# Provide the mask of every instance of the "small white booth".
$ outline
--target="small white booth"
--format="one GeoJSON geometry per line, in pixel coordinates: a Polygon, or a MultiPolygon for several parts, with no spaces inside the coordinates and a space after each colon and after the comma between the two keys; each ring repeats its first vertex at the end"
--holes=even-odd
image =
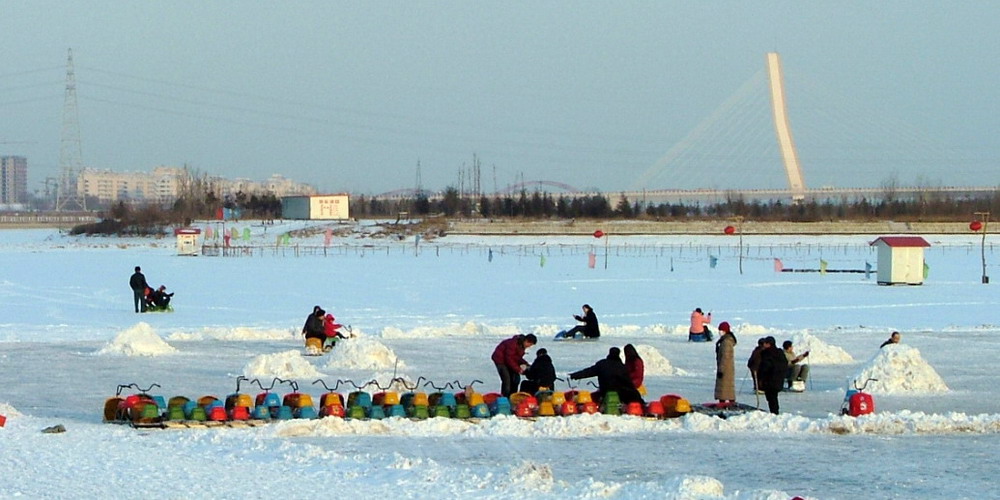
{"type": "Polygon", "coordinates": [[[881,236],[869,244],[877,248],[877,284],[882,285],[893,285],[897,284],[922,285],[924,278],[924,249],[931,246],[923,237],[915,236],[881,236]]]}
{"type": "Polygon", "coordinates": [[[183,255],[198,256],[198,241],[201,231],[199,228],[178,228],[174,230],[176,238],[177,255],[183,255]]]}

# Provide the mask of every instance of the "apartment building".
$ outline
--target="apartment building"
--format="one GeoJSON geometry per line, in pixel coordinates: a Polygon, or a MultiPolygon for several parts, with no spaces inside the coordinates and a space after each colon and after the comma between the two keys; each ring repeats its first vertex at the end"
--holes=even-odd
{"type": "Polygon", "coordinates": [[[28,203],[27,180],[27,158],[19,156],[0,156],[0,204],[6,205],[23,204],[28,203]]]}

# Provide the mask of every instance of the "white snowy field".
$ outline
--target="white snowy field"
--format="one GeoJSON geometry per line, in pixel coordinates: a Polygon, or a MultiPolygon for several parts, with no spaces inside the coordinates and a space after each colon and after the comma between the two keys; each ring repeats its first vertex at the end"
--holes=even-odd
{"type": "MultiPolygon", "coordinates": [[[[884,287],[862,274],[775,273],[773,258],[793,268],[859,269],[877,262],[868,237],[745,237],[741,275],[737,236],[616,237],[606,242],[589,237],[446,237],[419,241],[367,236],[335,237],[329,255],[214,257],[176,257],[172,240],[68,237],[51,230],[0,230],[0,414],[7,418],[0,435],[0,497],[98,498],[141,491],[170,498],[314,497],[318,491],[411,497],[537,497],[735,499],[834,498],[984,498],[993,492],[993,456],[1000,442],[1000,409],[994,362],[1000,348],[997,283],[982,285],[979,237],[926,235],[929,272],[925,285],[884,287]],[[781,394],[782,415],[755,413],[724,420],[697,414],[665,421],[594,415],[528,421],[503,417],[475,423],[447,419],[346,421],[334,418],[288,422],[250,429],[141,430],[101,423],[102,405],[120,383],[159,384],[163,396],[223,396],[234,391],[236,376],[292,378],[315,397],[324,391],[314,380],[388,381],[394,373],[439,382],[481,380],[480,392],[498,390],[498,379],[489,357],[496,343],[516,333],[536,332],[562,374],[591,365],[613,346],[635,343],[645,358],[650,396],[676,392],[696,403],[711,400],[715,374],[713,345],[686,342],[687,317],[696,306],[713,312],[714,322],[729,321],[737,334],[738,399],[755,405],[744,363],[758,337],[772,335],[810,353],[812,377],[804,394],[781,394]],[[307,313],[318,303],[357,334],[326,357],[303,357],[299,332],[307,313]],[[163,284],[176,293],[173,314],[134,314],[127,281],[134,265],[141,265],[151,285],[163,284]],[[550,336],[573,323],[582,303],[592,304],[601,321],[603,338],[597,343],[553,343],[550,336]],[[838,415],[848,379],[871,377],[877,412],[857,419],[838,415]],[[903,333],[902,346],[878,349],[893,329],[903,333]],[[66,433],[39,432],[60,423],[66,433]],[[596,268],[587,267],[589,251],[596,252],[596,268]]],[[[303,226],[301,222],[272,225],[236,224],[251,230],[250,244],[273,244],[276,234],[303,226]]],[[[322,228],[310,236],[293,237],[290,245],[323,246],[322,228]]],[[[987,246],[988,274],[996,274],[1000,254],[987,246]]]]}

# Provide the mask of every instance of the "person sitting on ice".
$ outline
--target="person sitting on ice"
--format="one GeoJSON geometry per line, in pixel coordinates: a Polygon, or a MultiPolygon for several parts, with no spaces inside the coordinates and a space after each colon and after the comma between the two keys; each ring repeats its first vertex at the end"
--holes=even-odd
{"type": "Polygon", "coordinates": [[[595,401],[600,401],[606,393],[612,391],[617,392],[622,403],[639,402],[645,404],[641,395],[634,385],[620,356],[620,349],[616,347],[611,347],[606,358],[598,361],[592,366],[569,374],[570,379],[575,380],[593,377],[598,377],[598,390],[591,394],[595,401]]]}
{"type": "Polygon", "coordinates": [[[712,316],[711,311],[706,315],[703,313],[701,308],[696,308],[691,314],[690,318],[689,341],[711,341],[713,338],[711,330],[706,326],[711,324],[712,316]]]}
{"type": "Polygon", "coordinates": [[[323,349],[327,351],[331,350],[336,344],[338,340],[348,338],[339,332],[339,330],[343,325],[336,323],[333,314],[326,314],[323,319],[323,323],[324,333],[326,337],[323,349]]]}
{"type": "Polygon", "coordinates": [[[568,330],[560,332],[556,335],[556,339],[567,338],[575,338],[577,332],[581,332],[585,338],[598,338],[600,335],[599,323],[595,313],[589,304],[584,304],[582,307],[583,315],[573,315],[574,319],[584,324],[578,325],[568,330]]]}
{"type": "Polygon", "coordinates": [[[901,334],[897,331],[893,331],[889,338],[884,342],[880,345],[880,349],[888,345],[900,343],[901,338],[901,334]]]}
{"type": "Polygon", "coordinates": [[[524,371],[523,375],[525,378],[520,385],[520,391],[533,394],[541,390],[553,390],[556,377],[556,372],[551,358],[548,354],[546,349],[542,348],[537,351],[535,360],[528,369],[524,371]]]}
{"type": "Polygon", "coordinates": [[[167,293],[165,285],[162,285],[158,288],[150,293],[150,300],[151,304],[161,309],[167,308],[174,293],[167,293]]]}
{"type": "Polygon", "coordinates": [[[786,381],[788,389],[795,391],[800,391],[804,390],[804,384],[807,379],[809,372],[809,365],[804,362],[809,355],[808,350],[800,355],[796,355],[793,348],[793,343],[789,340],[783,341],[783,349],[787,362],[786,381]]]}
{"type": "Polygon", "coordinates": [[[302,333],[305,338],[305,343],[307,350],[320,351],[326,338],[323,321],[324,322],[325,311],[319,306],[315,306],[312,313],[307,319],[302,329],[302,333]]]}

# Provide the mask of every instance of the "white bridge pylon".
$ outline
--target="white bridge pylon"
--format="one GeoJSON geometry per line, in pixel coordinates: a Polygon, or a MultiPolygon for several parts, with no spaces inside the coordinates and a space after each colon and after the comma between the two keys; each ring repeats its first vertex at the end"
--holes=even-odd
{"type": "Polygon", "coordinates": [[[807,191],[792,134],[787,111],[780,59],[778,53],[767,53],[766,65],[742,85],[714,111],[649,167],[632,184],[632,190],[647,190],[653,182],[670,168],[670,175],[683,177],[701,173],[712,173],[712,165],[701,165],[692,170],[692,152],[699,146],[713,140],[729,144],[730,151],[722,152],[713,147],[711,155],[718,161],[727,162],[730,169],[735,168],[749,178],[744,180],[760,179],[758,175],[753,174],[754,169],[774,165],[777,174],[775,162],[779,156],[784,165],[785,175],[793,201],[803,200],[807,191]],[[747,141],[756,129],[758,139],[767,141],[766,125],[770,120],[778,140],[770,143],[774,156],[761,163],[761,151],[758,146],[748,145],[747,141]],[[719,123],[742,125],[732,137],[721,135],[717,127],[719,123]],[[766,100],[770,101],[771,120],[764,118],[766,100]],[[754,111],[747,106],[761,105],[757,110],[759,119],[752,119],[754,111]],[[760,92],[766,83],[769,92],[760,92]]]}
{"type": "Polygon", "coordinates": [[[775,130],[793,201],[802,201],[805,197],[805,187],[797,152],[795,148],[787,113],[784,91],[783,78],[779,54],[775,52],[767,53],[767,66],[775,130]]]}

